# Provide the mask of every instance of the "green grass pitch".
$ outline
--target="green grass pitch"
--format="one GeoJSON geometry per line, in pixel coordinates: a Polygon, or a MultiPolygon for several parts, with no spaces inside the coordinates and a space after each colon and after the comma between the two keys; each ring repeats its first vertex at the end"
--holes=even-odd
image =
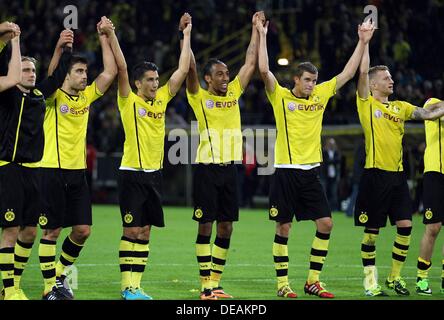
{"type": "MultiPolygon", "coordinates": [[[[150,256],[142,281],[145,291],[157,300],[183,300],[198,299],[200,289],[194,243],[196,238],[197,223],[191,219],[192,208],[164,207],[166,227],[162,229],[153,228],[150,243],[150,256]]],[[[262,300],[281,299],[276,296],[276,287],[275,274],[271,250],[274,237],[274,223],[268,220],[267,209],[244,210],[240,211],[240,221],[235,224],[227,263],[221,283],[225,290],[240,300],[262,300]]],[[[93,208],[93,226],[92,233],[76,263],[78,274],[78,289],[74,291],[76,299],[89,300],[101,300],[120,299],[120,274],[118,262],[118,250],[121,233],[120,213],[117,206],[97,206],[93,208]]],[[[343,213],[338,212],[333,214],[334,227],[331,238],[329,251],[321,278],[338,299],[356,300],[361,299],[370,299],[363,295],[363,274],[360,255],[360,245],[363,229],[354,226],[352,219],[346,217],[343,213]]],[[[404,277],[412,294],[406,298],[397,296],[389,291],[390,297],[377,299],[444,299],[444,295],[439,293],[441,279],[443,236],[438,237],[434,253],[430,275],[433,297],[419,297],[414,291],[416,276],[416,260],[418,255],[420,242],[424,228],[421,217],[415,215],[413,223],[413,231],[410,249],[403,272],[404,277]]],[[[315,232],[314,222],[309,221],[293,223],[289,244],[289,255],[290,259],[289,276],[292,288],[298,293],[300,299],[320,299],[316,297],[304,295],[303,288],[308,272],[310,248],[315,232]]],[[[38,263],[38,243],[36,240],[28,266],[25,270],[22,280],[22,287],[30,299],[40,299],[43,288],[43,282],[38,263]]],[[[389,271],[391,262],[391,252],[396,228],[389,226],[382,229],[376,244],[377,250],[377,262],[380,282],[382,286],[389,271]]],[[[59,238],[58,249],[59,255],[61,243],[70,229],[65,229],[59,238]]]]}

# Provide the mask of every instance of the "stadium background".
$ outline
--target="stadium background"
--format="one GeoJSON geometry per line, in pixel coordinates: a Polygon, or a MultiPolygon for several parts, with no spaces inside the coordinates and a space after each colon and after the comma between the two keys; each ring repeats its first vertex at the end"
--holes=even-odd
{"type": "MultiPolygon", "coordinates": [[[[444,26],[444,1],[340,1],[290,0],[238,1],[231,0],[159,1],[98,1],[94,0],[50,1],[37,0],[9,1],[1,0],[0,5],[0,21],[10,20],[19,24],[22,30],[22,53],[36,57],[39,61],[38,72],[40,79],[44,76],[59,34],[63,27],[64,5],[77,5],[79,16],[79,29],[75,31],[75,51],[89,57],[90,82],[99,73],[102,65],[100,48],[94,26],[103,14],[109,16],[116,26],[119,39],[129,67],[141,60],[154,61],[159,67],[164,81],[177,65],[179,53],[177,31],[178,20],[183,12],[190,12],[193,18],[192,46],[199,68],[209,57],[218,57],[227,62],[232,75],[236,74],[243,61],[250,34],[252,13],[264,9],[270,22],[268,44],[271,69],[282,83],[292,86],[292,67],[299,62],[312,61],[320,70],[320,81],[327,80],[341,71],[354,49],[357,39],[356,25],[366,17],[362,10],[368,3],[378,7],[379,27],[371,41],[370,52],[372,65],[385,64],[389,66],[395,81],[395,95],[391,98],[405,100],[420,106],[430,97],[444,98],[444,61],[442,57],[444,26]],[[290,62],[288,66],[282,66],[277,63],[278,58],[286,58],[290,62]]],[[[124,139],[116,101],[116,83],[108,93],[92,106],[88,131],[88,165],[91,173],[93,201],[97,204],[102,203],[116,204],[116,180],[124,139]]],[[[330,137],[335,137],[340,152],[338,197],[345,204],[351,192],[354,151],[363,138],[355,106],[356,78],[347,84],[329,103],[324,118],[323,142],[330,137]]],[[[117,292],[119,277],[113,250],[118,246],[119,217],[117,207],[95,206],[95,229],[80,263],[81,268],[89,268],[99,257],[104,263],[104,269],[97,270],[97,274],[117,292]],[[112,272],[107,274],[106,264],[112,260],[112,272]],[[114,236],[110,237],[109,228],[116,229],[114,236]],[[110,253],[102,247],[111,244],[110,253]]],[[[190,209],[169,207],[166,211],[172,213],[166,220],[173,226],[164,233],[152,236],[169,247],[168,237],[178,238],[173,247],[182,245],[184,237],[189,240],[189,248],[176,257],[179,266],[183,263],[179,276],[190,279],[197,288],[197,277],[193,250],[194,226],[190,220],[190,209]],[[190,225],[183,231],[184,224],[190,225]]],[[[361,229],[351,228],[351,221],[341,215],[337,220],[338,248],[331,250],[329,264],[341,269],[344,277],[351,275],[360,280],[361,274],[358,247],[361,229]],[[348,236],[356,238],[356,248],[339,251],[340,246],[349,246],[348,236]],[[354,266],[352,271],[344,267],[344,261],[352,261],[354,266]]],[[[273,112],[264,94],[263,83],[256,72],[240,103],[243,128],[274,128],[273,112]]],[[[164,174],[165,203],[174,206],[185,206],[191,204],[191,165],[170,165],[166,159],[164,174]]],[[[419,147],[424,140],[424,125],[412,122],[408,124],[404,141],[405,168],[414,197],[422,173],[421,168],[422,151],[419,147]]],[[[180,127],[189,130],[189,122],[195,118],[182,90],[169,105],[166,123],[168,129],[180,127]]],[[[271,229],[263,209],[242,211],[246,217],[239,224],[239,232],[251,236],[247,223],[257,223],[257,230],[270,237],[257,237],[257,243],[268,247],[271,243],[271,229]],[[251,218],[261,212],[260,224],[251,218]]],[[[270,177],[253,175],[253,201],[242,203],[246,206],[265,207],[270,177]]],[[[180,285],[164,273],[170,257],[168,249],[152,268],[150,277],[180,285]]],[[[37,296],[41,281],[35,255],[32,256],[30,271],[25,274],[24,283],[28,281],[37,296]]],[[[242,253],[251,249],[239,238],[234,238],[233,269],[243,265],[242,253]]],[[[273,279],[273,272],[268,250],[253,258],[266,261],[268,281],[260,297],[266,299],[273,279]]],[[[296,237],[307,249],[313,231],[306,225],[296,237]]],[[[416,248],[412,248],[407,268],[410,274],[406,279],[414,279],[416,248]]],[[[387,243],[380,248],[387,251],[387,257],[379,260],[388,267],[392,234],[386,234],[387,243]]],[[[245,264],[240,276],[256,285],[255,275],[245,264]]],[[[97,293],[81,293],[79,297],[102,298],[109,288],[103,285],[97,293]]],[[[307,266],[298,262],[290,274],[290,278],[298,271],[301,283],[307,266]]],[[[305,261],[307,252],[301,253],[294,248],[295,261],[305,261]]],[[[84,281],[96,281],[96,272],[83,273],[84,281]]],[[[156,296],[167,299],[171,297],[169,288],[156,296]]],[[[418,244],[421,231],[418,227],[412,243],[418,244]]],[[[190,298],[189,288],[185,285],[182,289],[187,290],[179,298],[190,298]]],[[[344,287],[342,297],[356,298],[348,294],[349,287],[344,287]]],[[[327,266],[325,275],[332,277],[334,271],[327,266]]],[[[361,291],[361,281],[355,281],[356,290],[361,291]]],[[[415,224],[420,226],[420,217],[415,217],[415,224]]],[[[343,282],[339,276],[333,286],[343,282]]],[[[436,253],[442,245],[442,239],[437,245],[436,253]]],[[[166,152],[172,142],[166,141],[166,152]]],[[[230,266],[225,277],[230,278],[230,266]]],[[[240,173],[250,170],[245,167],[240,173]]]]}

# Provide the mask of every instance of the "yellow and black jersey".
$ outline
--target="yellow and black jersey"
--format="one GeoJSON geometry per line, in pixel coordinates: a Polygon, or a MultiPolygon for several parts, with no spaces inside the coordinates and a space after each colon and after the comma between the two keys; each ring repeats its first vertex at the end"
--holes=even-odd
{"type": "Polygon", "coordinates": [[[78,169],[86,169],[86,138],[89,113],[91,104],[103,95],[97,88],[96,82],[94,82],[76,95],[71,95],[59,88],[51,97],[46,100],[46,110],[44,124],[45,141],[44,154],[40,166],[47,168],[78,169]]]}
{"type": "Polygon", "coordinates": [[[275,165],[304,165],[322,162],[321,134],[323,115],[327,104],[330,98],[335,94],[336,88],[336,76],[330,80],[315,86],[312,93],[307,99],[296,97],[291,90],[283,87],[276,81],[274,92],[266,92],[268,98],[273,108],[274,114],[276,120],[277,134],[275,149],[275,165]]]}
{"type": "MultiPolygon", "coordinates": [[[[424,172],[434,171],[437,172],[444,173],[444,147],[443,142],[444,137],[443,118],[438,119],[425,121],[426,147],[424,158],[424,172]]],[[[434,98],[429,98],[424,105],[424,108],[426,108],[433,104],[440,102],[441,100],[434,98]]]]}
{"type": "Polygon", "coordinates": [[[155,99],[151,101],[146,101],[132,91],[127,97],[122,97],[118,92],[118,105],[125,133],[124,152],[121,164],[121,168],[127,168],[143,170],[158,170],[163,168],[165,128],[165,113],[168,102],[173,98],[169,90],[169,85],[168,83],[158,89],[155,99]]]}
{"type": "Polygon", "coordinates": [[[416,107],[408,102],[400,101],[391,101],[387,103],[383,103],[375,99],[373,96],[369,95],[367,99],[360,98],[357,92],[357,107],[360,121],[364,131],[365,139],[366,157],[365,168],[376,168],[387,171],[403,171],[403,154],[402,141],[404,133],[404,125],[406,120],[410,120],[413,112],[416,107]]]}
{"type": "Polygon", "coordinates": [[[242,160],[242,140],[241,123],[239,105],[239,99],[243,91],[238,75],[228,85],[226,96],[217,96],[200,87],[197,93],[191,94],[187,89],[187,95],[188,101],[192,108],[198,122],[200,141],[197,152],[196,163],[224,163],[242,160]]]}

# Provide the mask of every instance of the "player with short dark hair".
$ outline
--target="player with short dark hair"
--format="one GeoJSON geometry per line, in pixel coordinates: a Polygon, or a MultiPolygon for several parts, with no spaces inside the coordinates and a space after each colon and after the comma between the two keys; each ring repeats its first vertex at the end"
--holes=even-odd
{"type": "MultiPolygon", "coordinates": [[[[194,210],[193,219],[198,222],[198,234],[196,242],[196,253],[199,269],[201,284],[201,291],[200,298],[204,300],[215,300],[219,298],[233,298],[225,292],[220,285],[221,278],[227,258],[233,226],[233,222],[238,220],[239,208],[237,170],[233,162],[242,160],[242,141],[239,99],[247,87],[255,69],[257,58],[257,32],[254,26],[260,19],[260,12],[253,14],[251,39],[248,47],[244,64],[235,78],[230,81],[230,75],[227,65],[218,59],[210,59],[203,69],[203,76],[208,88],[203,90],[200,85],[195,60],[193,54],[187,79],[187,97],[197,119],[199,128],[200,138],[193,181],[193,194],[194,210]],[[217,222],[217,233],[212,249],[210,244],[214,220],[217,222]]],[[[184,15],[179,26],[179,30],[183,30],[187,24],[191,22],[191,16],[184,15]]]]}
{"type": "Polygon", "coordinates": [[[268,23],[264,26],[256,24],[260,37],[259,68],[265,87],[267,96],[273,108],[277,130],[277,136],[275,152],[275,170],[270,187],[270,200],[269,219],[276,221],[276,231],[273,246],[273,254],[277,279],[277,296],[287,298],[296,298],[297,294],[291,289],[288,277],[289,256],[287,244],[294,215],[297,220],[313,220],[316,225],[316,234],[311,248],[309,273],[304,288],[304,293],[324,298],[334,298],[333,294],[326,289],[319,279],[328,251],[330,235],[333,225],[330,208],[319,177],[319,167],[322,161],[321,135],[323,114],[330,98],[355,75],[366,44],[370,41],[374,29],[366,23],[358,27],[359,42],[342,72],[328,81],[317,84],[318,76],[317,69],[310,63],[299,64],[294,79],[294,87],[290,90],[281,86],[269,68],[266,40],[268,23]]]}
{"type": "Polygon", "coordinates": [[[133,69],[132,79],[136,92],[132,92],[125,58],[120,48],[118,40],[114,32],[111,28],[104,26],[103,30],[110,39],[111,45],[118,68],[118,105],[125,133],[125,139],[123,156],[119,172],[119,198],[123,229],[119,250],[121,278],[121,295],[124,300],[149,300],[153,298],[145,293],[141,285],[141,281],[149,255],[149,243],[152,226],[164,227],[164,215],[162,207],[162,172],[164,156],[165,121],[165,111],[168,103],[178,92],[188,72],[190,61],[190,40],[192,27],[190,23],[184,31],[184,48],[180,55],[178,68],[171,76],[167,83],[159,88],[159,76],[157,66],[151,62],[143,62],[136,65],[133,69]]]}
{"type": "MultiPolygon", "coordinates": [[[[88,60],[80,55],[72,57],[62,86],[46,100],[46,109],[44,126],[45,134],[45,146],[44,153],[41,163],[43,208],[39,218],[39,223],[43,231],[39,247],[39,253],[40,265],[45,284],[43,295],[43,300],[57,300],[74,299],[73,293],[66,281],[66,271],[77,259],[91,231],[92,215],[90,194],[86,179],[86,137],[90,107],[92,103],[103,96],[110,86],[117,74],[117,69],[110,45],[106,36],[99,32],[100,25],[106,21],[106,17],[102,17],[101,21],[97,25],[102,52],[104,69],[90,85],[87,84],[88,72],[88,60]],[[59,261],[55,262],[57,240],[63,228],[71,227],[71,232],[65,239],[63,243],[59,261]]],[[[60,51],[56,50],[47,73],[51,74],[60,57],[60,51]]]]}
{"type": "MultiPolygon", "coordinates": [[[[67,71],[73,40],[72,31],[62,32],[60,39],[62,55],[60,63],[53,75],[45,79],[36,85],[36,60],[25,56],[21,58],[21,74],[20,83],[0,93],[0,119],[2,119],[0,146],[0,224],[2,228],[2,237],[0,243],[0,267],[2,275],[4,288],[4,295],[6,300],[27,300],[26,296],[20,288],[21,276],[30,256],[32,246],[36,236],[36,227],[41,207],[41,179],[39,167],[39,163],[43,155],[44,143],[44,133],[43,126],[45,111],[45,97],[51,96],[63,82],[64,77],[67,71]]],[[[13,55],[17,54],[18,35],[13,33],[13,55]]],[[[0,63],[0,68],[7,66],[3,52],[0,63]]]]}
{"type": "Polygon", "coordinates": [[[364,131],[366,155],[365,168],[361,178],[355,209],[355,225],[365,227],[363,239],[361,245],[361,255],[364,268],[364,287],[366,296],[382,296],[387,295],[382,289],[377,280],[376,257],[376,240],[379,233],[379,229],[386,226],[388,216],[392,225],[396,225],[397,232],[392,251],[392,266],[388,277],[385,282],[387,287],[399,295],[406,296],[410,294],[405,282],[400,275],[408,252],[411,237],[413,208],[406,177],[403,171],[403,152],[402,143],[405,121],[412,120],[434,120],[444,115],[444,103],[433,104],[428,108],[420,108],[404,101],[390,101],[389,97],[393,92],[394,82],[387,66],[380,65],[370,68],[369,46],[367,44],[361,61],[357,95],[357,108],[360,121],[364,131]]]}

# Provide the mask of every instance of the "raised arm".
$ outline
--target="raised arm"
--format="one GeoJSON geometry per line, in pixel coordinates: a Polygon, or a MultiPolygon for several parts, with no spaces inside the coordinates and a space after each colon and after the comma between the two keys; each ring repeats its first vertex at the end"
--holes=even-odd
{"type": "Polygon", "coordinates": [[[263,12],[257,12],[253,15],[252,22],[252,29],[250,42],[246,52],[246,56],[244,65],[241,68],[238,75],[242,87],[244,90],[247,86],[254,72],[256,65],[258,54],[258,42],[259,38],[258,36],[258,32],[255,26],[259,18],[259,15],[262,14],[263,16],[263,12]]]}
{"type": "Polygon", "coordinates": [[[259,70],[262,78],[265,84],[266,92],[274,92],[275,90],[276,79],[272,72],[269,69],[269,63],[267,47],[267,36],[269,21],[267,21],[265,26],[261,23],[256,23],[256,27],[258,31],[259,35],[259,70]]]}
{"type": "Polygon", "coordinates": [[[182,42],[178,68],[172,75],[169,80],[169,89],[171,94],[174,95],[179,91],[181,86],[183,82],[186,78],[190,67],[191,51],[191,45],[190,43],[192,24],[188,23],[183,31],[184,38],[182,42]]]}
{"type": "Polygon", "coordinates": [[[117,74],[117,67],[113,53],[107,35],[102,33],[100,30],[100,24],[110,24],[112,29],[114,29],[114,27],[109,19],[105,17],[102,17],[100,22],[97,25],[97,29],[99,36],[99,41],[101,46],[104,69],[98,76],[95,80],[98,89],[101,93],[105,93],[108,89],[115,78],[117,74]]]}
{"type": "Polygon", "coordinates": [[[368,21],[358,26],[358,30],[359,40],[357,45],[352,55],[341,73],[337,75],[336,90],[339,90],[346,83],[353,78],[360,64],[364,51],[365,47],[369,42],[373,34],[375,29],[373,24],[368,21]]]}
{"type": "Polygon", "coordinates": [[[118,89],[120,97],[128,97],[131,91],[131,85],[130,85],[128,72],[126,60],[120,47],[120,45],[113,26],[111,21],[108,19],[107,23],[103,23],[99,26],[99,30],[107,35],[117,68],[118,84],[118,89]]]}
{"type": "Polygon", "coordinates": [[[74,35],[73,31],[69,29],[66,29],[61,32],[57,43],[52,57],[48,69],[48,76],[51,76],[58,65],[63,52],[65,46],[72,48],[73,41],[74,39],[74,35]]]}
{"type": "MultiPolygon", "coordinates": [[[[200,85],[198,76],[196,63],[194,54],[190,47],[190,63],[188,73],[186,79],[186,86],[188,91],[193,94],[197,93],[200,85]]],[[[192,18],[190,14],[186,13],[180,18],[179,29],[179,34],[181,39],[180,42],[180,46],[181,50],[183,49],[184,41],[183,31],[187,25],[192,23],[192,18]]]]}
{"type": "Polygon", "coordinates": [[[114,57],[117,67],[117,76],[119,91],[119,96],[124,97],[128,97],[131,91],[131,86],[129,80],[128,71],[128,67],[124,56],[115,32],[112,22],[108,19],[106,23],[102,23],[99,27],[99,30],[107,35],[114,57]]]}
{"type": "Polygon", "coordinates": [[[21,64],[20,40],[20,33],[18,30],[18,34],[11,40],[12,48],[11,58],[9,64],[7,76],[0,77],[0,92],[4,91],[15,86],[21,82],[22,69],[21,64]]]}
{"type": "Polygon", "coordinates": [[[369,48],[369,44],[366,44],[365,46],[363,55],[360,64],[359,71],[358,90],[358,94],[360,98],[367,99],[369,95],[370,90],[369,89],[369,76],[368,74],[370,65],[369,48]]]}
{"type": "Polygon", "coordinates": [[[415,120],[435,120],[444,116],[444,101],[442,101],[437,103],[429,105],[427,108],[424,108],[416,107],[413,113],[412,114],[411,118],[415,120]]]}

